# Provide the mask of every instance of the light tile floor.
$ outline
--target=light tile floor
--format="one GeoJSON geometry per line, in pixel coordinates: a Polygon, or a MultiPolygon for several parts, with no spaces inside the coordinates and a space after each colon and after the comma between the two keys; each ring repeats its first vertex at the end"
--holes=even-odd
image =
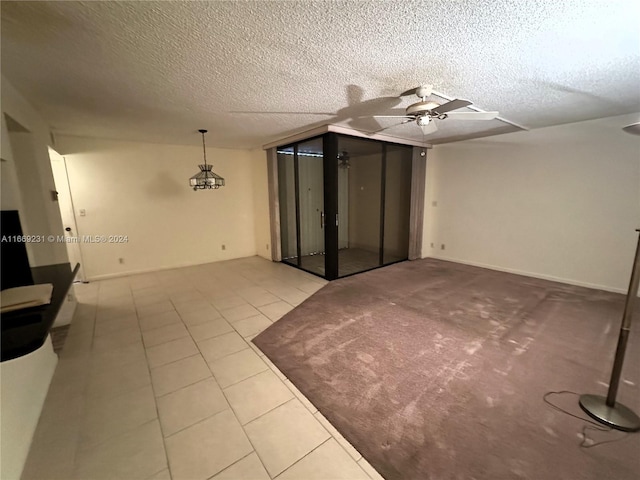
{"type": "Polygon", "coordinates": [[[72,479],[165,479],[182,480],[279,479],[300,480],[378,479],[382,478],[250,340],[321,287],[327,282],[310,274],[257,257],[215,263],[75,285],[79,303],[45,403],[23,475],[23,480],[72,479]]]}

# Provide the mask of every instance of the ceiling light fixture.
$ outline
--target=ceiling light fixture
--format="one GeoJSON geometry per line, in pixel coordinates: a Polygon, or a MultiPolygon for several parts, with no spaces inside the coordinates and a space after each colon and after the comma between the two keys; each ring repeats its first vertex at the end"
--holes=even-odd
{"type": "Polygon", "coordinates": [[[196,191],[200,189],[217,189],[225,185],[225,180],[221,177],[213,172],[211,164],[207,164],[206,157],[206,151],[204,135],[208,130],[200,129],[199,131],[202,135],[204,164],[198,165],[200,169],[200,172],[190,178],[189,182],[191,187],[196,191]]]}

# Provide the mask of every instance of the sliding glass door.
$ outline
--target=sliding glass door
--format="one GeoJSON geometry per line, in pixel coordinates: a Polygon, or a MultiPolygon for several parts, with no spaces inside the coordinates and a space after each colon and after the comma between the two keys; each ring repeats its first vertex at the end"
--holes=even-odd
{"type": "Polygon", "coordinates": [[[409,243],[409,218],[411,186],[411,147],[329,133],[321,136],[277,149],[282,261],[328,279],[338,278],[407,259],[409,243]]]}
{"type": "Polygon", "coordinates": [[[321,276],[325,277],[325,229],[323,165],[323,147],[322,137],[289,146],[277,149],[282,256],[283,261],[321,276]]]}
{"type": "Polygon", "coordinates": [[[302,269],[325,276],[324,258],[325,254],[325,227],[323,166],[322,137],[302,143],[297,146],[298,152],[297,158],[298,166],[299,196],[300,209],[299,214],[301,255],[299,265],[302,269]]]}

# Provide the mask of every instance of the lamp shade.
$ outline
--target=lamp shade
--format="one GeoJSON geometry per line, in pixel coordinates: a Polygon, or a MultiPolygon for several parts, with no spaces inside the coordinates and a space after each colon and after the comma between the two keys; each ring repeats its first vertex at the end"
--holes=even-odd
{"type": "Polygon", "coordinates": [[[202,134],[204,164],[199,165],[200,172],[190,178],[189,181],[190,186],[196,191],[202,189],[217,189],[225,185],[225,179],[212,171],[212,164],[207,164],[206,155],[206,151],[204,135],[208,131],[202,129],[198,131],[202,134]]]}
{"type": "Polygon", "coordinates": [[[190,178],[190,185],[195,189],[216,189],[225,185],[225,180],[221,177],[212,171],[212,165],[208,164],[199,164],[200,172],[190,178]]]}

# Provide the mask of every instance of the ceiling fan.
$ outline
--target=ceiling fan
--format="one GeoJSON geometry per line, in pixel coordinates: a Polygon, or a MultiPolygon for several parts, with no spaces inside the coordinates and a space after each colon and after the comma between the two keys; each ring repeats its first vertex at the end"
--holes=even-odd
{"type": "MultiPolygon", "coordinates": [[[[490,112],[475,111],[471,112],[456,112],[452,111],[471,105],[473,103],[466,100],[456,99],[440,104],[432,100],[426,100],[433,93],[431,85],[424,85],[404,92],[399,96],[404,96],[414,94],[420,98],[420,101],[412,104],[407,107],[404,115],[374,115],[373,118],[400,118],[405,120],[401,124],[415,122],[422,130],[424,135],[433,134],[437,129],[437,121],[441,121],[448,118],[460,120],[493,120],[500,114],[496,111],[490,112]]],[[[381,131],[393,127],[389,126],[378,131],[381,131]]]]}

